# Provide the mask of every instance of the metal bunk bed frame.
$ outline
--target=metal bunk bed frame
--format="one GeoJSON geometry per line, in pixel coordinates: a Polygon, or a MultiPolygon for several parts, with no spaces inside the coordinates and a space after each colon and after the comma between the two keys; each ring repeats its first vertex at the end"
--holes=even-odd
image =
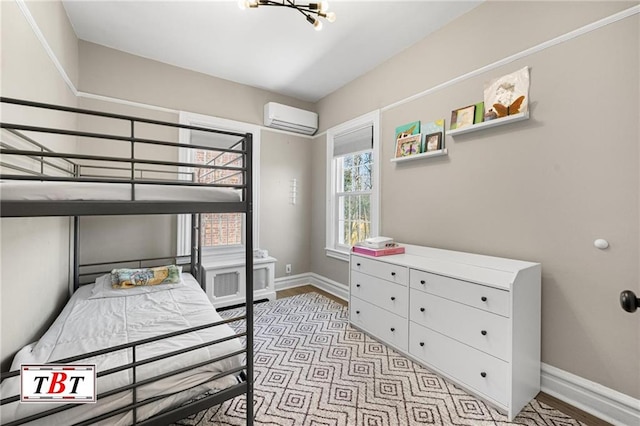
{"type": "MultiPolygon", "coordinates": [[[[127,136],[0,122],[0,127],[16,134],[38,147],[38,151],[16,149],[0,142],[0,154],[40,160],[40,173],[7,164],[0,157],[0,166],[29,174],[0,174],[0,180],[24,180],[113,183],[131,185],[131,200],[122,201],[72,200],[8,200],[0,202],[0,218],[21,217],[70,216],[74,218],[74,256],[74,291],[89,277],[100,275],[99,271],[81,272],[81,268],[91,268],[114,264],[137,263],[141,266],[146,263],[179,258],[175,256],[160,258],[126,260],[80,265],[79,260],[79,248],[80,216],[111,215],[192,214],[190,262],[185,262],[204,290],[204,282],[201,277],[200,218],[201,213],[245,213],[245,236],[246,308],[245,315],[116,346],[56,361],[59,364],[70,363],[91,357],[125,349],[133,350],[133,362],[98,373],[98,378],[132,368],[133,383],[97,395],[98,399],[132,389],[133,399],[131,404],[76,424],[83,426],[129,411],[133,412],[133,424],[158,426],[179,420],[242,394],[246,394],[246,425],[253,425],[254,414],[253,397],[254,370],[253,365],[253,216],[252,133],[243,134],[169,122],[4,97],[0,97],[0,104],[5,104],[129,121],[131,134],[127,136]],[[157,401],[163,397],[154,397],[141,401],[136,400],[136,389],[151,382],[235,355],[246,353],[245,365],[216,375],[211,381],[230,374],[238,374],[244,381],[225,389],[171,409],[141,421],[137,420],[136,411],[138,407],[157,401]],[[135,154],[136,143],[181,148],[214,150],[220,152],[238,153],[244,159],[241,171],[243,178],[242,185],[219,184],[211,185],[189,181],[172,181],[135,178],[136,164],[230,170],[237,170],[233,167],[215,166],[172,161],[159,161],[137,158],[135,154]],[[135,199],[136,184],[230,187],[243,190],[241,202],[181,201],[148,201],[135,199]],[[18,132],[32,132],[130,142],[130,158],[62,153],[57,153],[18,132]],[[243,350],[141,381],[135,379],[136,367],[242,336],[247,339],[243,350]],[[245,331],[228,337],[185,348],[150,359],[135,360],[136,347],[165,339],[244,319],[246,326],[245,331]],[[226,149],[135,137],[135,123],[207,132],[243,138],[233,147],[226,149]],[[131,172],[129,178],[80,177],[79,165],[69,159],[128,163],[131,172]],[[48,160],[57,158],[73,165],[73,177],[44,175],[44,165],[57,167],[48,160]],[[240,144],[241,150],[231,149],[240,144]]],[[[76,404],[64,404],[57,408],[11,422],[5,426],[20,425],[76,406],[76,404]]],[[[19,370],[0,374],[0,381],[20,375],[19,370]]],[[[19,395],[0,399],[0,406],[20,399],[19,395]]]]}

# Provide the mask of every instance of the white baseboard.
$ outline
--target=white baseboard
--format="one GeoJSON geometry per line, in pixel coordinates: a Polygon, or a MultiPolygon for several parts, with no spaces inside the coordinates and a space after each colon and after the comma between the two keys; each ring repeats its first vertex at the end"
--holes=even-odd
{"type": "Polygon", "coordinates": [[[333,295],[346,301],[348,300],[348,289],[347,285],[334,281],[330,279],[314,273],[305,273],[292,276],[281,277],[275,279],[275,287],[276,291],[307,285],[312,285],[333,295]]]}
{"type": "Polygon", "coordinates": [[[627,395],[601,385],[544,363],[541,365],[541,390],[546,393],[612,424],[621,426],[640,425],[640,401],[627,395]]]}
{"type": "Polygon", "coordinates": [[[337,282],[323,276],[314,273],[310,273],[310,280],[311,284],[318,288],[323,290],[343,300],[348,301],[349,297],[348,285],[337,282]]]}
{"type": "Polygon", "coordinates": [[[276,291],[279,291],[311,284],[310,273],[304,273],[295,275],[276,278],[274,283],[276,291]]]}

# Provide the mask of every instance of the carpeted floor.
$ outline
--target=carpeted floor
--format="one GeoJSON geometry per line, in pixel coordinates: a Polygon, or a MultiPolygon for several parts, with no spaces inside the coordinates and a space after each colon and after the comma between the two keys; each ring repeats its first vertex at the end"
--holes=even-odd
{"type": "MultiPolygon", "coordinates": [[[[534,399],[510,424],[505,416],[448,382],[349,325],[347,308],[317,293],[309,293],[261,304],[255,306],[255,425],[297,426],[302,425],[368,426],[399,425],[504,425],[511,424],[555,426],[580,425],[584,424],[534,399]]],[[[245,425],[245,397],[241,396],[181,421],[178,425],[245,425]]],[[[238,310],[220,312],[225,317],[239,315],[238,310]]],[[[234,325],[243,328],[243,323],[234,325]]]]}

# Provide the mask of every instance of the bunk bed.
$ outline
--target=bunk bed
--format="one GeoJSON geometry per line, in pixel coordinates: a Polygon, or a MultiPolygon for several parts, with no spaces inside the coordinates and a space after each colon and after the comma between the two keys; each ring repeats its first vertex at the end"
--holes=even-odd
{"type": "Polygon", "coordinates": [[[253,425],[253,322],[252,135],[90,110],[1,97],[2,113],[0,152],[0,218],[65,216],[72,217],[73,275],[73,293],[63,310],[42,338],[16,353],[11,371],[1,373],[0,407],[3,425],[38,424],[120,424],[165,425],[242,394],[246,395],[246,425],[253,425]],[[191,219],[191,253],[158,258],[118,259],[97,263],[81,263],[82,252],[80,246],[81,217],[111,215],[155,215],[160,214],[189,214],[191,219]],[[244,213],[246,292],[245,315],[222,320],[205,295],[201,269],[202,215],[208,213],[244,213]],[[97,372],[97,400],[95,404],[21,404],[19,386],[20,364],[95,364],[97,372]],[[40,117],[50,113],[55,117],[65,114],[126,124],[127,134],[116,131],[98,132],[36,125],[23,117],[40,117]],[[113,276],[123,269],[140,272],[156,266],[179,268],[180,279],[171,284],[114,289],[113,276]],[[216,145],[187,143],[140,135],[157,134],[158,128],[167,134],[190,131],[216,137],[216,145]],[[80,146],[97,142],[126,144],[120,155],[100,155],[80,146]],[[76,148],[62,152],[50,148],[56,138],[73,138],[76,148]],[[236,332],[228,325],[237,321],[245,331],[236,332]],[[196,159],[195,151],[203,153],[205,161],[196,159]],[[229,141],[222,147],[220,140],[229,141]]]}

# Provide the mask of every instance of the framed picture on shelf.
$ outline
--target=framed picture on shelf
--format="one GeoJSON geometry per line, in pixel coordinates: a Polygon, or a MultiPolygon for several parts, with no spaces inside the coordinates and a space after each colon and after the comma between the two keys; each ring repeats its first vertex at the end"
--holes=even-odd
{"type": "Polygon", "coordinates": [[[434,133],[426,135],[424,141],[424,152],[431,152],[436,151],[442,149],[442,139],[443,133],[439,131],[438,133],[434,133]]]}
{"type": "Polygon", "coordinates": [[[485,112],[484,107],[484,102],[480,102],[476,104],[475,110],[474,123],[475,124],[482,123],[484,120],[484,116],[485,112]]]}
{"type": "Polygon", "coordinates": [[[528,111],[529,79],[529,70],[527,66],[510,74],[505,75],[485,83],[484,88],[484,101],[485,109],[491,118],[499,118],[528,111]]]}
{"type": "Polygon", "coordinates": [[[421,134],[415,134],[396,139],[396,143],[395,158],[408,157],[406,156],[414,155],[420,153],[421,143],[422,138],[421,134]]]}
{"type": "Polygon", "coordinates": [[[416,121],[414,122],[408,123],[404,125],[396,127],[395,134],[396,141],[401,138],[412,135],[419,134],[420,132],[420,121],[416,121]]]}
{"type": "Polygon", "coordinates": [[[450,130],[457,129],[464,127],[469,126],[474,124],[475,112],[476,104],[468,106],[452,111],[451,120],[450,130]]]}

